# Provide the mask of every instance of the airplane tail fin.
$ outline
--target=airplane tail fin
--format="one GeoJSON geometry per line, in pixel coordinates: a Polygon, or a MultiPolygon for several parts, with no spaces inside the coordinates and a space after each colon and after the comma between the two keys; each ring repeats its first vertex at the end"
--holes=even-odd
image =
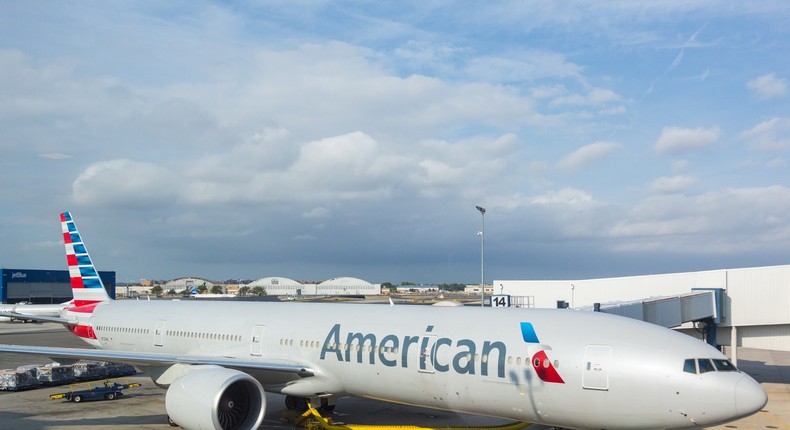
{"type": "Polygon", "coordinates": [[[94,266],[70,213],[64,211],[60,216],[72,291],[74,297],[73,306],[77,307],[90,306],[102,302],[111,300],[94,266]]]}

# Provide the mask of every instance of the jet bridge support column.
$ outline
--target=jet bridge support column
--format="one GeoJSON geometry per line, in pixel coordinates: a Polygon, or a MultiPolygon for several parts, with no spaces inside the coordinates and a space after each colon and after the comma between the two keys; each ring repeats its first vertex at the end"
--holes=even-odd
{"type": "Polygon", "coordinates": [[[705,323],[704,333],[705,339],[708,344],[720,350],[721,348],[717,344],[717,324],[713,318],[707,318],[701,321],[705,323]]]}
{"type": "Polygon", "coordinates": [[[733,364],[737,367],[737,354],[738,340],[737,327],[732,325],[731,332],[731,343],[730,341],[732,351],[731,354],[731,360],[733,364]]]}

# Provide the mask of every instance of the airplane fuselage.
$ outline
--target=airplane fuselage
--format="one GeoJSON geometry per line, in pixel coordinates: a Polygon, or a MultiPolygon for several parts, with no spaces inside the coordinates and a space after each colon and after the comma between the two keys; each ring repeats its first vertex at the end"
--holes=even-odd
{"type": "Polygon", "coordinates": [[[739,406],[736,386],[752,392],[760,386],[740,371],[683,372],[686,359],[725,359],[717,350],[691,337],[639,321],[597,313],[566,310],[451,308],[415,306],[169,301],[113,301],[97,305],[89,322],[100,349],[256,360],[292,360],[309,364],[315,372],[316,392],[308,382],[296,383],[257,377],[268,391],[308,397],[351,395],[572,428],[683,428],[712,425],[732,418],[740,410],[752,414],[754,406],[744,399],[739,406]]]}

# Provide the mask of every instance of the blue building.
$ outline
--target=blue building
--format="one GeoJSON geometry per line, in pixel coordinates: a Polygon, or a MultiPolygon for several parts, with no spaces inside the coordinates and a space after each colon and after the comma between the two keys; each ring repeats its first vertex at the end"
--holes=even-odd
{"type": "MultiPolygon", "coordinates": [[[[8,269],[2,268],[2,283],[0,287],[0,303],[15,303],[23,301],[40,304],[62,303],[72,299],[69,271],[67,270],[8,269]]],[[[116,276],[115,271],[99,271],[99,275],[111,298],[115,298],[116,276]]]]}

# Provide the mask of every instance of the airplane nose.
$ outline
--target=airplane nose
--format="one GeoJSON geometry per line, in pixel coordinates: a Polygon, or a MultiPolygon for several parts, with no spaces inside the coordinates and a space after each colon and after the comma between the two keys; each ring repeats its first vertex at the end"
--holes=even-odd
{"type": "Polygon", "coordinates": [[[746,374],[736,385],[735,400],[735,409],[739,416],[748,416],[762,409],[766,404],[768,399],[767,394],[763,388],[753,379],[746,374]]]}

